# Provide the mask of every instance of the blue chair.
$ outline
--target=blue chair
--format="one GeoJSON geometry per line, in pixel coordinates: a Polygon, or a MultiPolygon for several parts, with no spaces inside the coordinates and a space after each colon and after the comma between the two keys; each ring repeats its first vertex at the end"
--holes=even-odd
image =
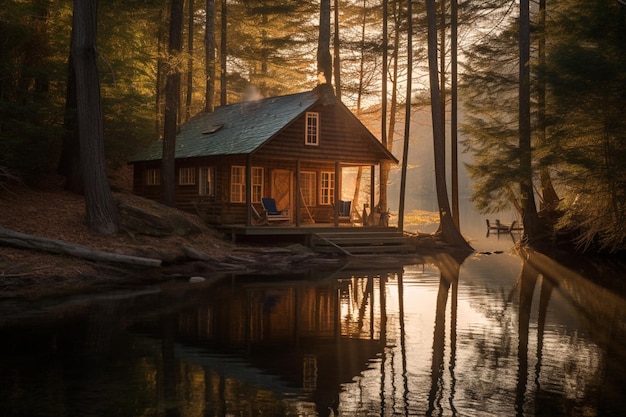
{"type": "Polygon", "coordinates": [[[288,209],[280,210],[277,209],[276,202],[274,198],[262,198],[261,201],[263,207],[265,211],[267,222],[278,221],[289,221],[290,219],[288,209]]]}
{"type": "Polygon", "coordinates": [[[339,213],[338,212],[340,222],[350,222],[351,220],[351,201],[346,201],[340,200],[339,203],[338,207],[339,213]]]}

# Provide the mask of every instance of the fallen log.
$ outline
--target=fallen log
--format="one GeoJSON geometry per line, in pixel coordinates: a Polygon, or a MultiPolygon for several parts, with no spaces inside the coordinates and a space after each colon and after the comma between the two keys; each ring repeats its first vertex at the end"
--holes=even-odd
{"type": "Polygon", "coordinates": [[[117,263],[149,267],[159,267],[163,262],[159,259],[147,258],[118,254],[96,250],[92,248],[82,245],[69,243],[58,240],[51,239],[35,236],[6,229],[0,227],[0,245],[22,248],[38,250],[52,253],[68,255],[94,261],[117,263]]]}

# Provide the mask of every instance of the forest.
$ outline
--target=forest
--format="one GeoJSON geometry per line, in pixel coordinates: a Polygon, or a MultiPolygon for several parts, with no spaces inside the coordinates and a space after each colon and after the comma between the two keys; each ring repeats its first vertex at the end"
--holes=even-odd
{"type": "MultiPolygon", "coordinates": [[[[32,184],[51,172],[65,175],[67,188],[83,194],[94,205],[101,204],[89,192],[101,185],[84,175],[93,165],[87,151],[101,146],[106,165],[113,167],[125,164],[131,155],[149,142],[175,134],[176,127],[199,112],[259,95],[267,97],[310,90],[320,83],[332,83],[336,95],[401,159],[417,133],[408,129],[411,114],[427,107],[431,111],[440,207],[443,233],[453,237],[458,169],[468,169],[474,185],[471,198],[478,209],[486,214],[513,207],[520,212],[529,241],[565,236],[579,248],[619,252],[626,246],[626,6],[622,0],[518,0],[449,0],[418,2],[402,0],[323,0],[314,3],[291,0],[167,0],[97,0],[71,2],[59,0],[0,0],[0,189],[12,180],[32,184]],[[90,78],[98,94],[82,94],[81,80],[90,78]],[[95,109],[96,120],[80,121],[83,108],[95,109]],[[458,166],[458,154],[464,151],[473,157],[468,166],[458,166]],[[87,71],[91,62],[98,72],[87,71]]],[[[105,227],[98,229],[105,233],[116,230],[105,227]]]]}

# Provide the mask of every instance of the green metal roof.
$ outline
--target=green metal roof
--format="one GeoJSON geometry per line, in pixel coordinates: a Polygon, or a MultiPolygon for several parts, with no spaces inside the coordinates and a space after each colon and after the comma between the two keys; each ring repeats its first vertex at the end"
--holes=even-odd
{"type": "MultiPolygon", "coordinates": [[[[244,154],[251,153],[289,124],[301,114],[317,102],[319,97],[313,90],[303,93],[274,97],[224,106],[216,108],[213,113],[200,113],[180,126],[180,131],[177,135],[175,157],[180,158],[244,154]]],[[[144,150],[132,158],[131,162],[162,159],[163,140],[151,144],[144,150]]]]}

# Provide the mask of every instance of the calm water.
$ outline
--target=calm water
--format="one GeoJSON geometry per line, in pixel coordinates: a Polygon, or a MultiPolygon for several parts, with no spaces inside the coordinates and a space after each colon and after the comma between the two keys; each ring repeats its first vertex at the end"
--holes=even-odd
{"type": "Polygon", "coordinates": [[[0,301],[0,416],[330,416],[621,416],[626,405],[626,291],[618,289],[620,280],[626,279],[626,267],[617,261],[556,261],[535,253],[522,257],[509,251],[511,236],[484,238],[484,227],[479,228],[475,244],[480,251],[507,250],[501,254],[477,254],[458,260],[443,256],[415,265],[319,272],[305,276],[227,276],[212,285],[175,282],[131,292],[25,303],[0,301]],[[589,278],[602,281],[603,285],[594,284],[589,278]]]}

